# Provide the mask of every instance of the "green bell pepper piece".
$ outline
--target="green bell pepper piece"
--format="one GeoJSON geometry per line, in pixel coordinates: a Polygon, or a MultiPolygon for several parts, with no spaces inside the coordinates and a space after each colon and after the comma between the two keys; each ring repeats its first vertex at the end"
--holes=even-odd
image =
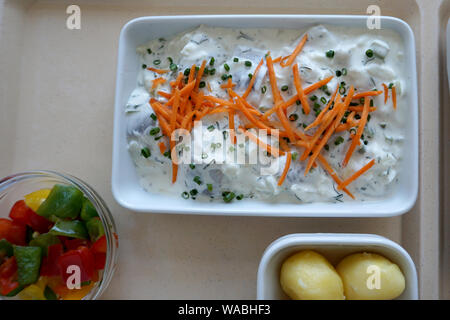
{"type": "Polygon", "coordinates": [[[91,218],[98,217],[98,215],[97,211],[91,202],[86,198],[84,198],[82,207],[80,215],[81,219],[85,221],[89,221],[91,218]]]}
{"type": "Polygon", "coordinates": [[[0,242],[0,260],[5,257],[11,257],[13,254],[13,247],[10,242],[9,242],[5,239],[1,239],[0,242]]]}
{"type": "Polygon", "coordinates": [[[88,233],[86,228],[83,222],[78,220],[69,221],[65,220],[61,220],[56,222],[54,226],[50,229],[49,233],[54,235],[65,236],[74,238],[87,239],[88,237],[88,233]]]}
{"type": "Polygon", "coordinates": [[[47,285],[44,291],[44,295],[47,300],[56,300],[58,299],[57,296],[53,290],[48,286],[47,285]]]}
{"type": "Polygon", "coordinates": [[[84,196],[82,192],[77,188],[73,186],[60,185],[56,184],[52,189],[50,193],[44,202],[38,207],[37,214],[38,214],[52,221],[56,221],[55,217],[63,219],[67,219],[68,218],[73,219],[77,218],[81,210],[82,205],[84,196]]]}
{"type": "Polygon", "coordinates": [[[86,225],[91,241],[94,242],[104,235],[104,230],[103,225],[100,219],[98,218],[91,218],[86,224],[86,225]]]}
{"type": "Polygon", "coordinates": [[[29,242],[30,247],[31,246],[40,247],[42,250],[42,254],[43,256],[47,256],[48,252],[48,247],[52,245],[60,243],[60,241],[56,235],[49,233],[44,233],[46,234],[41,234],[29,242]]]}
{"type": "Polygon", "coordinates": [[[29,247],[19,246],[14,246],[14,256],[15,256],[18,269],[18,281],[20,285],[28,285],[33,283],[37,281],[39,277],[39,273],[41,261],[41,253],[42,249],[39,247],[27,246],[29,247]]]}

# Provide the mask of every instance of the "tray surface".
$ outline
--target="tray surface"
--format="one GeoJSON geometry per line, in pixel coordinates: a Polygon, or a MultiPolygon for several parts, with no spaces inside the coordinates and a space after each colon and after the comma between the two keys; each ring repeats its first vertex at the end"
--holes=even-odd
{"type": "Polygon", "coordinates": [[[26,1],[0,0],[0,151],[0,176],[32,169],[49,169],[68,172],[86,181],[95,188],[107,203],[116,221],[121,243],[118,267],[104,298],[192,298],[252,299],[256,297],[256,274],[260,258],[267,245],[280,236],[291,233],[338,232],[379,234],[401,244],[414,260],[418,271],[420,298],[438,298],[440,281],[439,264],[439,183],[439,112],[430,112],[430,108],[439,108],[439,65],[434,62],[438,59],[440,20],[423,18],[437,15],[448,6],[440,6],[447,1],[433,0],[378,0],[382,15],[395,16],[407,22],[415,34],[419,90],[420,176],[419,196],[415,207],[402,217],[373,219],[273,218],[154,215],[138,214],[122,208],[114,201],[111,191],[111,163],[114,95],[119,31],[126,22],[136,17],[150,15],[197,14],[363,14],[371,1],[341,0],[335,1],[257,0],[227,2],[195,0],[188,2],[180,0],[160,2],[155,0],[122,2],[117,0],[71,1],[26,1]],[[66,29],[66,7],[74,2],[81,7],[81,30],[66,29]]]}

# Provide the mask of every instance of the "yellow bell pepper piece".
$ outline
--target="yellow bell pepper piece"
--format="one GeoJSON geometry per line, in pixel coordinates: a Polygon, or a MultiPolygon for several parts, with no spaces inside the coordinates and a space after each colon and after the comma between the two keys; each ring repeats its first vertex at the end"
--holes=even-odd
{"type": "Polygon", "coordinates": [[[34,211],[36,211],[39,207],[45,200],[48,196],[51,190],[52,189],[40,189],[29,194],[25,195],[24,200],[26,205],[34,211]]]}
{"type": "Polygon", "coordinates": [[[66,294],[61,297],[64,300],[80,300],[83,298],[90,292],[94,285],[94,282],[91,282],[90,284],[83,286],[79,289],[68,290],[67,294],[66,294]]]}
{"type": "Polygon", "coordinates": [[[44,290],[35,284],[32,284],[23,289],[19,294],[19,297],[24,300],[46,300],[46,299],[44,295],[44,290]]]}

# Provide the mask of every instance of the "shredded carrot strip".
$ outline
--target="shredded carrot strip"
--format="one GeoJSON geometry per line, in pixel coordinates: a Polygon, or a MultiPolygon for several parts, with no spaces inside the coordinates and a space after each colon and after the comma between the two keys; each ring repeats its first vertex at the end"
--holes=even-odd
{"type": "Polygon", "coordinates": [[[234,118],[235,114],[234,110],[230,109],[229,111],[228,118],[229,122],[230,136],[231,142],[234,144],[236,144],[236,138],[234,134],[235,125],[234,118]]]}
{"type": "Polygon", "coordinates": [[[287,118],[283,111],[280,109],[277,110],[277,115],[283,126],[291,142],[295,142],[296,140],[295,135],[290,123],[287,118]]]}
{"type": "Polygon", "coordinates": [[[236,85],[233,83],[232,82],[231,78],[228,78],[227,82],[226,82],[220,85],[222,86],[219,86],[223,89],[232,88],[236,85]]]}
{"type": "Polygon", "coordinates": [[[161,154],[164,154],[165,152],[165,147],[166,149],[165,144],[164,142],[160,142],[158,143],[159,149],[161,154]]]}
{"type": "Polygon", "coordinates": [[[180,89],[180,86],[182,82],[183,74],[184,73],[180,72],[179,73],[175,81],[174,86],[174,87],[178,87],[176,88],[180,89]]]}
{"type": "Polygon", "coordinates": [[[274,99],[275,105],[277,105],[281,98],[281,95],[278,89],[277,84],[276,77],[271,56],[267,56],[266,61],[268,69],[270,82],[272,90],[272,94],[274,99]]]}
{"type": "Polygon", "coordinates": [[[377,96],[383,93],[383,91],[379,90],[377,91],[370,91],[362,92],[353,96],[353,100],[354,100],[366,97],[373,96],[377,96]]]}
{"type": "Polygon", "coordinates": [[[365,98],[364,106],[364,110],[361,117],[358,127],[356,135],[353,136],[351,145],[350,146],[344,159],[343,163],[343,167],[346,167],[356,147],[360,142],[359,141],[362,134],[363,133],[369,111],[369,98],[365,98]]]}
{"type": "Polygon", "coordinates": [[[167,80],[165,78],[159,77],[161,78],[154,79],[152,82],[152,89],[156,88],[159,85],[164,84],[167,80]]]}
{"type": "MultiPolygon", "coordinates": [[[[192,81],[187,84],[189,85],[187,85],[180,90],[180,96],[184,97],[189,95],[193,89],[195,85],[195,81],[192,81]]],[[[171,106],[172,105],[174,100],[174,96],[171,96],[167,103],[166,104],[167,106],[171,106]]]]}
{"type": "Polygon", "coordinates": [[[188,83],[190,83],[194,80],[195,74],[196,66],[197,65],[193,64],[190,70],[190,72],[188,78],[188,83]]]}
{"type": "Polygon", "coordinates": [[[206,95],[205,94],[204,99],[221,105],[225,105],[230,106],[234,104],[235,103],[219,98],[212,96],[206,95]]]}
{"type": "MultiPolygon", "coordinates": [[[[347,109],[350,111],[363,112],[364,108],[363,106],[351,106],[347,109]]],[[[369,112],[373,112],[377,110],[377,107],[369,107],[369,112]]]]}
{"type": "Polygon", "coordinates": [[[195,86],[194,91],[196,92],[198,91],[202,76],[203,76],[204,71],[206,64],[206,60],[203,60],[200,68],[197,74],[195,86]]]}
{"type": "Polygon", "coordinates": [[[389,90],[387,85],[384,83],[382,83],[382,85],[384,89],[384,104],[386,104],[388,99],[388,90],[389,90]]]}
{"type": "Polygon", "coordinates": [[[324,108],[313,122],[305,128],[305,131],[307,131],[315,127],[320,124],[326,112],[327,113],[328,112],[331,105],[335,100],[335,98],[339,88],[339,82],[336,87],[336,89],[331,97],[331,98],[325,108],[324,108]]]}
{"type": "Polygon", "coordinates": [[[285,64],[282,60],[280,64],[283,68],[284,67],[290,66],[293,62],[294,60],[301,51],[306,42],[308,38],[307,34],[305,34],[300,41],[292,53],[287,60],[285,64]]]}
{"type": "Polygon", "coordinates": [[[157,94],[167,99],[169,99],[173,96],[171,94],[163,91],[157,91],[157,94]]]}
{"type": "MultiPolygon", "coordinates": [[[[319,154],[317,158],[320,163],[333,179],[339,186],[342,182],[342,181],[337,175],[330,165],[328,163],[326,159],[320,154],[319,154]]],[[[344,192],[346,192],[352,199],[356,199],[355,198],[352,193],[345,188],[343,188],[344,192]]]]}
{"type": "Polygon", "coordinates": [[[312,166],[321,150],[328,141],[331,136],[334,132],[337,127],[340,123],[342,118],[350,103],[352,99],[354,92],[354,88],[352,85],[349,90],[348,94],[333,124],[328,128],[321,141],[320,144],[315,147],[313,153],[310,158],[307,166],[305,170],[305,175],[307,174],[312,166]]]}
{"type": "Polygon", "coordinates": [[[364,166],[350,177],[338,185],[338,190],[341,190],[357,179],[363,174],[371,168],[375,163],[375,159],[372,159],[371,161],[364,166]]]}
{"type": "Polygon", "coordinates": [[[188,124],[191,120],[196,111],[191,111],[187,113],[182,122],[181,127],[181,128],[186,129],[188,128],[188,124]]]}
{"type": "Polygon", "coordinates": [[[243,131],[243,132],[248,138],[254,142],[260,147],[264,148],[267,152],[276,157],[277,157],[280,155],[284,155],[285,153],[277,148],[268,144],[267,144],[260,140],[257,136],[250,132],[246,130],[243,131]]]}
{"type": "Polygon", "coordinates": [[[147,70],[149,70],[159,74],[164,74],[169,72],[170,70],[157,69],[152,67],[148,67],[147,70]]]}
{"type": "Polygon", "coordinates": [[[171,132],[175,130],[176,126],[177,115],[180,101],[180,93],[177,87],[175,90],[174,98],[175,97],[173,105],[173,108],[170,120],[170,128],[171,132]]]}
{"type": "Polygon", "coordinates": [[[393,106],[395,110],[397,107],[397,103],[396,88],[395,86],[392,86],[392,96],[393,106]]]}
{"type": "Polygon", "coordinates": [[[278,186],[281,186],[283,183],[286,177],[290,167],[292,157],[291,152],[288,152],[287,155],[286,159],[286,163],[282,174],[278,182],[278,186]]]}
{"type": "Polygon", "coordinates": [[[255,80],[260,68],[262,65],[264,61],[264,59],[261,59],[261,60],[257,66],[254,72],[250,81],[249,85],[243,95],[242,94],[243,99],[246,99],[250,93],[254,84],[255,80]]]}
{"type": "Polygon", "coordinates": [[[212,92],[212,90],[211,86],[209,82],[207,82],[207,87],[209,92],[212,92]]]}
{"type": "MultiPolygon", "coordinates": [[[[273,60],[272,62],[274,63],[278,63],[278,62],[282,61],[283,57],[282,59],[282,56],[280,56],[274,59],[273,60]]],[[[286,58],[290,57],[288,56],[286,57],[284,58],[286,58]]]]}
{"type": "Polygon", "coordinates": [[[303,110],[306,115],[308,115],[310,111],[309,103],[301,85],[301,79],[299,74],[298,65],[299,64],[294,64],[293,68],[294,82],[297,91],[298,97],[302,105],[303,110]]]}

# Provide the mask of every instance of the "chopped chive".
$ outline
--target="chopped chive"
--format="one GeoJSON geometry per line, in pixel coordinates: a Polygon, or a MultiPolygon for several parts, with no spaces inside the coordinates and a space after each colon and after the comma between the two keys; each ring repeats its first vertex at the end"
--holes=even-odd
{"type": "Polygon", "coordinates": [[[326,98],[325,97],[321,97],[320,101],[324,104],[328,103],[327,102],[326,98]]]}
{"type": "Polygon", "coordinates": [[[326,52],[326,57],[331,58],[333,58],[335,53],[334,50],[330,50],[326,52]]]}
{"type": "Polygon", "coordinates": [[[189,166],[192,170],[195,169],[195,164],[189,164],[189,166]]]}
{"type": "Polygon", "coordinates": [[[151,153],[148,147],[144,147],[146,148],[141,149],[141,155],[145,158],[147,158],[151,156],[151,153]]]}
{"type": "Polygon", "coordinates": [[[293,152],[291,155],[291,159],[294,161],[296,161],[298,157],[298,153],[297,152],[293,152]]]}
{"type": "Polygon", "coordinates": [[[184,192],[181,194],[182,198],[187,199],[189,198],[189,193],[185,191],[186,192],[184,192]]]}
{"type": "Polygon", "coordinates": [[[211,125],[207,127],[208,131],[213,131],[215,127],[213,126],[215,125],[211,125]]]}
{"type": "Polygon", "coordinates": [[[236,197],[237,200],[241,200],[245,197],[243,196],[245,195],[241,194],[237,196],[236,197]]]}
{"type": "Polygon", "coordinates": [[[335,145],[338,145],[344,142],[344,138],[341,136],[340,136],[336,138],[334,142],[335,145]]]}
{"type": "Polygon", "coordinates": [[[367,57],[372,58],[374,54],[373,50],[371,49],[367,49],[365,53],[367,57]]]}
{"type": "Polygon", "coordinates": [[[233,60],[235,63],[239,62],[239,60],[236,56],[233,60]]]}
{"type": "Polygon", "coordinates": [[[358,114],[356,114],[355,117],[355,119],[359,120],[360,118],[361,120],[361,116],[358,114]]]}
{"type": "Polygon", "coordinates": [[[226,139],[227,139],[229,135],[227,131],[223,131],[222,134],[223,134],[223,138],[226,139]]]}
{"type": "Polygon", "coordinates": [[[380,127],[383,129],[387,128],[386,127],[386,123],[380,123],[380,127]]]}
{"type": "Polygon", "coordinates": [[[196,196],[198,194],[198,190],[196,189],[191,189],[193,190],[189,190],[191,191],[189,192],[191,196],[196,196]]]}
{"type": "Polygon", "coordinates": [[[171,153],[168,151],[166,151],[166,153],[165,151],[163,155],[168,158],[171,159],[171,153]]]}
{"type": "Polygon", "coordinates": [[[157,136],[159,137],[155,137],[154,140],[156,141],[160,140],[163,136],[157,136]]]}
{"type": "Polygon", "coordinates": [[[142,64],[142,69],[146,69],[147,67],[147,65],[146,64],[142,64]]]}
{"type": "Polygon", "coordinates": [[[161,62],[161,60],[157,59],[153,61],[154,66],[155,65],[159,65],[161,62]]]}
{"type": "Polygon", "coordinates": [[[282,92],[283,91],[286,91],[290,88],[286,85],[285,85],[281,87],[282,92]]]}
{"type": "Polygon", "coordinates": [[[348,69],[344,68],[342,70],[342,75],[345,76],[347,75],[347,70],[348,69]]]}
{"type": "Polygon", "coordinates": [[[207,189],[210,193],[213,189],[213,185],[211,184],[207,184],[207,189]]]}
{"type": "Polygon", "coordinates": [[[197,71],[199,71],[200,67],[198,66],[196,66],[195,69],[197,71]]]}
{"type": "Polygon", "coordinates": [[[153,113],[149,116],[155,121],[157,120],[157,116],[153,113]]]}
{"type": "Polygon", "coordinates": [[[223,74],[221,77],[222,80],[225,81],[228,79],[228,75],[227,74],[223,74]]]}
{"type": "Polygon", "coordinates": [[[395,85],[392,83],[389,84],[389,89],[393,89],[391,88],[395,85]]]}
{"type": "Polygon", "coordinates": [[[200,176],[195,176],[193,180],[195,182],[199,185],[203,184],[202,183],[200,176]]]}
{"type": "Polygon", "coordinates": [[[228,64],[224,64],[224,68],[227,72],[230,71],[230,68],[228,64]]]}
{"type": "Polygon", "coordinates": [[[292,114],[289,116],[289,120],[292,121],[296,121],[298,119],[298,115],[296,114],[292,114]]]}
{"type": "Polygon", "coordinates": [[[342,87],[339,87],[339,92],[342,96],[343,95],[346,93],[346,88],[344,86],[340,86],[342,87]]]}
{"type": "Polygon", "coordinates": [[[314,95],[310,97],[311,102],[312,101],[316,101],[317,100],[317,96],[315,95],[314,95]]]}
{"type": "Polygon", "coordinates": [[[214,75],[216,71],[216,69],[214,68],[212,69],[210,69],[209,72],[210,75],[214,75]]]}
{"type": "Polygon", "coordinates": [[[265,94],[267,90],[267,87],[265,86],[264,85],[261,89],[262,94],[265,94]]]}
{"type": "Polygon", "coordinates": [[[248,75],[249,79],[252,79],[253,76],[250,72],[248,75]]]}
{"type": "Polygon", "coordinates": [[[300,100],[296,100],[296,104],[299,105],[301,104],[301,101],[300,100]]]}
{"type": "Polygon", "coordinates": [[[327,143],[324,147],[325,150],[328,151],[329,151],[329,146],[327,143]]]}
{"type": "Polygon", "coordinates": [[[367,122],[369,122],[371,118],[371,116],[369,113],[367,117],[367,122]]]}
{"type": "Polygon", "coordinates": [[[251,67],[252,66],[252,62],[250,61],[245,61],[245,66],[247,67],[251,67]]]}
{"type": "Polygon", "coordinates": [[[173,59],[170,57],[166,58],[168,59],[170,64],[174,63],[173,62],[173,59]]]}
{"type": "Polygon", "coordinates": [[[152,128],[149,132],[150,135],[153,136],[157,135],[160,131],[160,128],[158,127],[154,127],[156,128],[152,128]]]}
{"type": "Polygon", "coordinates": [[[364,145],[367,145],[369,143],[368,140],[364,140],[364,145]]]}
{"type": "Polygon", "coordinates": [[[203,81],[202,80],[199,84],[199,88],[204,88],[206,85],[207,84],[203,81]]]}
{"type": "Polygon", "coordinates": [[[211,57],[209,64],[211,66],[213,66],[215,61],[215,58],[213,57],[211,57]]]}
{"type": "Polygon", "coordinates": [[[235,197],[235,193],[233,192],[225,191],[227,192],[223,192],[222,195],[224,202],[228,203],[232,201],[235,197]]]}
{"type": "Polygon", "coordinates": [[[342,71],[338,70],[336,70],[336,72],[335,72],[337,77],[340,77],[342,75],[342,71]]]}
{"type": "Polygon", "coordinates": [[[169,69],[170,67],[170,70],[174,72],[177,71],[178,67],[176,64],[172,63],[171,62],[169,69]]]}
{"type": "Polygon", "coordinates": [[[152,54],[152,50],[149,48],[147,48],[147,50],[148,54],[152,54]]]}
{"type": "Polygon", "coordinates": [[[184,74],[185,76],[189,76],[190,72],[190,68],[186,68],[188,69],[185,69],[184,74]]]}

